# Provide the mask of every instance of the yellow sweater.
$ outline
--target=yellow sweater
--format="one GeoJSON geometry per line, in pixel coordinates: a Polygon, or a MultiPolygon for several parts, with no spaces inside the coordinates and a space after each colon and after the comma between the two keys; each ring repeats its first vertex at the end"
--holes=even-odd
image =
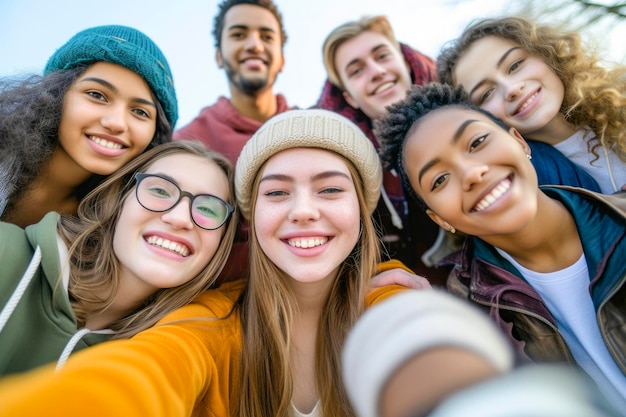
{"type": "MultiPolygon", "coordinates": [[[[0,381],[0,416],[93,416],[155,417],[196,416],[229,416],[231,403],[238,400],[242,341],[241,327],[238,313],[227,316],[244,286],[244,281],[225,283],[218,289],[207,291],[190,304],[166,316],[160,323],[130,339],[106,342],[74,354],[61,371],[55,373],[52,365],[28,373],[6,378],[0,381]]],[[[366,299],[370,306],[406,288],[399,286],[389,286],[372,290],[366,299]]],[[[383,270],[404,265],[392,262],[383,264],[383,270]]]]}

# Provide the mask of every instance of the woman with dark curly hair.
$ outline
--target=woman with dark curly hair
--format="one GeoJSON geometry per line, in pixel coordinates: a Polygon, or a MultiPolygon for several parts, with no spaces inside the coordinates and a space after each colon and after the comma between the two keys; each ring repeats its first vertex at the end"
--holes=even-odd
{"type": "Polygon", "coordinates": [[[399,172],[405,186],[422,205],[430,218],[445,230],[467,236],[461,251],[446,260],[454,266],[446,286],[454,293],[478,305],[490,314],[523,355],[537,362],[569,362],[581,368],[594,380],[609,399],[622,411],[626,398],[626,266],[624,259],[626,248],[626,193],[607,195],[580,188],[564,186],[538,186],[537,174],[531,162],[532,150],[515,128],[510,128],[490,113],[466,101],[465,92],[459,87],[434,83],[421,88],[413,87],[405,100],[389,107],[389,114],[379,121],[375,132],[381,140],[384,161],[399,172]]]}
{"type": "Polygon", "coordinates": [[[20,79],[8,78],[0,81],[0,219],[23,227],[38,222],[48,211],[75,214],[80,200],[103,179],[149,148],[171,140],[172,131],[177,119],[177,103],[171,72],[164,56],[156,44],[144,34],[133,28],[112,25],[89,28],[75,35],[55,52],[48,61],[42,76],[35,75],[20,79]]]}
{"type": "Polygon", "coordinates": [[[584,46],[579,33],[534,23],[519,16],[480,20],[470,25],[461,36],[443,49],[437,61],[438,73],[441,81],[449,84],[464,86],[472,103],[489,111],[517,130],[527,138],[545,142],[554,146],[595,178],[603,193],[613,193],[624,189],[626,181],[626,66],[620,64],[610,68],[602,65],[599,56],[584,46]]]}

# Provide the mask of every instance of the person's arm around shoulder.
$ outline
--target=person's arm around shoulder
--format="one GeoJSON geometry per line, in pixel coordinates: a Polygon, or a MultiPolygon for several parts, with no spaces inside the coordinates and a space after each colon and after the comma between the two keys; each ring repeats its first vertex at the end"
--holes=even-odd
{"type": "Polygon", "coordinates": [[[431,288],[430,282],[424,277],[414,274],[414,272],[400,261],[395,259],[392,259],[388,261],[380,263],[378,267],[378,273],[370,280],[370,288],[373,290],[377,288],[393,285],[397,285],[415,289],[424,289],[431,288]]]}

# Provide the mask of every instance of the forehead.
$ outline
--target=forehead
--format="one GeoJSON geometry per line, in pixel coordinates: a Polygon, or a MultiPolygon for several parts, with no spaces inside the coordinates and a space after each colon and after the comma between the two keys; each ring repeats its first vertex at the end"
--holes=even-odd
{"type": "Polygon", "coordinates": [[[339,69],[340,68],[354,60],[365,57],[372,53],[373,49],[382,45],[395,50],[395,48],[390,40],[381,33],[367,30],[343,42],[337,49],[335,53],[335,59],[338,64],[339,69]]]}
{"type": "Polygon", "coordinates": [[[427,153],[427,151],[438,147],[448,147],[458,133],[460,127],[469,120],[473,120],[500,128],[495,122],[485,115],[480,112],[470,109],[452,106],[437,109],[422,117],[412,128],[406,140],[405,148],[407,152],[416,151],[420,153],[427,153]]]}
{"type": "Polygon", "coordinates": [[[155,161],[143,171],[147,173],[158,173],[168,175],[177,181],[182,188],[195,193],[209,193],[224,196],[228,196],[228,180],[226,175],[216,162],[205,157],[192,154],[179,153],[167,155],[155,161]]]}
{"type": "Polygon", "coordinates": [[[319,148],[293,148],[281,151],[275,154],[266,161],[264,172],[268,173],[269,171],[276,172],[280,171],[288,174],[292,172],[295,174],[298,172],[308,170],[314,168],[320,171],[327,170],[340,170],[348,173],[346,160],[341,156],[331,151],[319,148]]]}
{"type": "Polygon", "coordinates": [[[226,13],[224,17],[224,32],[235,27],[260,28],[273,30],[277,33],[280,33],[279,23],[274,15],[268,10],[260,6],[248,4],[240,4],[230,8],[226,13]]]}
{"type": "Polygon", "coordinates": [[[519,45],[510,40],[496,36],[485,36],[473,42],[460,56],[454,72],[457,79],[481,78],[481,69],[485,71],[494,69],[505,52],[512,48],[519,47],[519,45]]]}

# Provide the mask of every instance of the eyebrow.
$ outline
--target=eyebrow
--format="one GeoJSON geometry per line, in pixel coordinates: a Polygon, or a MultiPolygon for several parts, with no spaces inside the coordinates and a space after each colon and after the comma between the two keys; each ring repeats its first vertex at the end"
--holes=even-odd
{"type": "MultiPolygon", "coordinates": [[[[313,175],[310,180],[314,181],[333,177],[340,176],[352,180],[350,176],[343,172],[334,170],[326,171],[313,175]]],[[[294,182],[294,177],[289,175],[283,174],[270,174],[261,178],[260,182],[271,180],[283,181],[290,182],[294,182]]]]}
{"type": "MultiPolygon", "coordinates": [[[[381,48],[386,47],[388,47],[388,45],[384,44],[379,44],[374,46],[370,51],[370,55],[374,53],[381,48]]],[[[356,58],[355,58],[346,64],[345,68],[346,70],[352,65],[362,60],[360,59],[362,58],[358,57],[356,58]]]]}
{"type": "MultiPolygon", "coordinates": [[[[506,51],[500,58],[497,62],[495,68],[498,69],[500,68],[502,64],[506,59],[514,50],[521,49],[520,47],[516,46],[515,46],[506,51]]],[[[483,85],[486,81],[486,80],[482,79],[469,93],[469,97],[471,97],[475,91],[477,89],[483,85]]]]}
{"type": "MultiPolygon", "coordinates": [[[[250,28],[248,25],[240,24],[234,24],[226,29],[229,31],[236,30],[250,30],[250,28]]],[[[276,31],[274,28],[262,26],[263,27],[259,27],[259,30],[263,32],[269,32],[276,33],[276,31]]]]}
{"type": "MultiPolygon", "coordinates": [[[[95,82],[101,85],[110,90],[115,94],[119,94],[119,89],[108,81],[101,78],[95,77],[87,77],[80,80],[79,79],[79,83],[90,81],[95,82]]],[[[156,108],[155,103],[150,100],[138,97],[133,97],[133,101],[154,107],[156,108]]]]}
{"type": "MultiPolygon", "coordinates": [[[[451,143],[453,145],[457,143],[461,137],[463,133],[469,125],[475,122],[479,121],[475,119],[469,119],[461,123],[455,132],[452,138],[451,143]]],[[[422,178],[425,173],[436,164],[441,161],[438,157],[427,162],[420,170],[418,176],[418,182],[421,183],[422,178]]]]}

